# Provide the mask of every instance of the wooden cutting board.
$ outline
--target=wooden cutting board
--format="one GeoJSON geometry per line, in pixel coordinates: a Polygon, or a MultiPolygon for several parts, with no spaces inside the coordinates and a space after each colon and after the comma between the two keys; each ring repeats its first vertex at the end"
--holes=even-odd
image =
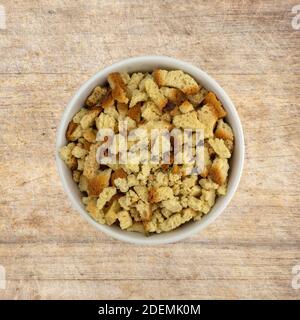
{"type": "Polygon", "coordinates": [[[300,264],[300,194],[299,190],[300,124],[300,30],[292,29],[292,8],[296,1],[190,1],[100,1],[72,0],[34,1],[0,0],[0,125],[0,264],[6,269],[6,290],[0,289],[0,298],[51,299],[179,298],[267,298],[300,299],[300,290],[292,287],[293,267],[300,264]],[[200,234],[176,244],[151,247],[134,246],[116,241],[93,229],[70,205],[59,180],[54,161],[55,134],[64,108],[77,88],[101,68],[126,57],[146,54],[162,54],[185,60],[199,66],[213,76],[232,98],[242,120],[246,142],[246,156],[243,176],[236,195],[222,216],[200,234]]]}

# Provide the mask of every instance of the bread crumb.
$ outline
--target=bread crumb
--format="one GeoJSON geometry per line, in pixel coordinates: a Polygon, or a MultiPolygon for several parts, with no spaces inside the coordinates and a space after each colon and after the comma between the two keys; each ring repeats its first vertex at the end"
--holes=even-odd
{"type": "Polygon", "coordinates": [[[105,188],[104,188],[102,192],[101,192],[97,201],[97,208],[101,210],[105,205],[116,193],[116,188],[114,187],[107,187],[105,188]]]}
{"type": "Polygon", "coordinates": [[[153,76],[156,83],[160,86],[174,87],[179,89],[184,93],[188,95],[192,95],[197,93],[200,89],[199,86],[195,80],[189,75],[180,70],[168,71],[159,69],[154,71],[153,76]]]}
{"type": "Polygon", "coordinates": [[[227,159],[217,158],[215,158],[209,171],[209,175],[213,181],[220,185],[224,184],[227,178],[229,167],[227,159]]]}
{"type": "Polygon", "coordinates": [[[230,152],[226,146],[224,142],[224,140],[218,138],[212,139],[211,137],[208,141],[208,142],[213,149],[220,158],[229,158],[231,157],[231,153],[230,152]]]}
{"type": "Polygon", "coordinates": [[[150,78],[148,78],[145,82],[145,89],[150,98],[157,106],[161,111],[165,106],[167,102],[167,100],[163,94],[160,91],[156,83],[150,78]]]}
{"type": "Polygon", "coordinates": [[[121,103],[128,103],[128,99],[126,95],[125,83],[124,82],[120,74],[121,73],[115,72],[110,74],[109,74],[107,78],[109,84],[112,90],[112,95],[114,99],[121,103]]]}

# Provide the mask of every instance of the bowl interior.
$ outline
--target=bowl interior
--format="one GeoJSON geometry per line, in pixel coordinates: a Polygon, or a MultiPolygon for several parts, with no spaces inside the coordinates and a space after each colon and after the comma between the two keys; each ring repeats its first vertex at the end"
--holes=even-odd
{"type": "Polygon", "coordinates": [[[242,127],[236,109],[228,96],[222,88],[210,77],[206,73],[192,65],[172,58],[160,56],[147,56],[126,59],[102,70],[96,74],[89,80],[77,91],[65,110],[59,127],[57,132],[56,151],[56,158],[58,170],[65,190],[76,210],[86,219],[99,230],[115,238],[120,240],[138,244],[158,244],[174,242],[185,238],[201,230],[214,220],[225,209],[232,197],[238,185],[242,171],[244,156],[244,141],[242,127]],[[151,71],[157,68],[170,69],[180,69],[190,74],[196,81],[207,89],[214,92],[222,103],[227,112],[226,120],[231,126],[233,130],[235,138],[235,146],[232,158],[230,160],[230,170],[227,194],[217,199],[215,204],[209,213],[203,217],[200,221],[190,222],[174,230],[167,233],[155,234],[148,237],[138,233],[125,231],[116,226],[109,226],[99,224],[92,219],[86,211],[81,201],[81,194],[76,184],[73,180],[70,171],[60,158],[58,153],[60,148],[66,144],[65,132],[68,124],[83,105],[87,97],[96,85],[101,85],[105,83],[109,73],[117,71],[130,73],[139,71],[142,72],[151,71]]]}

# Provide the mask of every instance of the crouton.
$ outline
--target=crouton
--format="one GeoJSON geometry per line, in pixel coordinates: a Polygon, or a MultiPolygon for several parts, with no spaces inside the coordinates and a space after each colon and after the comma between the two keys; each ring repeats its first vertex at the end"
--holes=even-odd
{"type": "Polygon", "coordinates": [[[222,118],[226,116],[227,113],[226,112],[222,106],[221,102],[217,99],[216,95],[212,92],[209,92],[204,99],[204,103],[213,106],[216,114],[217,114],[218,118],[222,118]]]}
{"type": "Polygon", "coordinates": [[[173,198],[175,199],[163,200],[162,202],[162,206],[168,210],[172,213],[179,212],[182,210],[182,207],[180,203],[177,199],[173,198]]]}
{"type": "Polygon", "coordinates": [[[189,95],[187,96],[188,100],[192,103],[194,107],[196,107],[200,105],[204,99],[208,92],[207,91],[205,88],[201,88],[199,92],[193,95],[189,95]]]}
{"type": "Polygon", "coordinates": [[[201,177],[206,178],[208,176],[209,170],[211,166],[212,162],[210,158],[210,155],[207,147],[205,145],[204,150],[204,167],[203,171],[200,174],[201,177]]]}
{"type": "Polygon", "coordinates": [[[85,101],[86,106],[91,107],[95,106],[106,94],[108,89],[98,86],[94,88],[91,95],[87,98],[86,103],[85,101]]]}
{"type": "Polygon", "coordinates": [[[82,118],[80,122],[81,127],[84,129],[86,129],[90,127],[94,124],[96,117],[99,115],[100,111],[96,109],[95,110],[91,110],[86,113],[82,118]]]}
{"type": "Polygon", "coordinates": [[[82,174],[80,177],[79,184],[78,183],[79,189],[82,192],[87,192],[88,190],[88,178],[82,174]]]}
{"type": "Polygon", "coordinates": [[[118,101],[117,106],[117,110],[121,119],[124,119],[127,115],[128,109],[128,105],[123,103],[119,103],[118,101]]]}
{"type": "Polygon", "coordinates": [[[99,195],[97,202],[97,208],[101,210],[105,205],[116,193],[116,188],[114,187],[107,187],[103,189],[99,195]]]}
{"type": "Polygon", "coordinates": [[[148,78],[145,82],[145,89],[150,98],[157,106],[161,111],[164,108],[168,101],[165,97],[160,91],[156,83],[150,78],[148,78]]]}
{"type": "Polygon", "coordinates": [[[225,140],[229,140],[233,141],[233,132],[231,128],[228,124],[223,121],[223,119],[219,119],[221,120],[218,120],[217,127],[215,131],[215,137],[225,140]]]}
{"type": "Polygon", "coordinates": [[[77,167],[77,162],[76,158],[72,155],[72,151],[75,146],[75,144],[74,143],[70,143],[66,146],[61,147],[60,151],[59,152],[61,158],[71,170],[75,170],[77,167]]]}
{"type": "Polygon", "coordinates": [[[84,167],[84,159],[77,159],[77,170],[82,171],[83,171],[84,167]]]}
{"type": "Polygon", "coordinates": [[[146,186],[140,185],[136,185],[135,187],[134,185],[134,190],[142,201],[147,202],[148,202],[148,191],[146,186]]]}
{"type": "Polygon", "coordinates": [[[67,140],[68,141],[72,141],[72,134],[78,126],[78,124],[74,123],[73,120],[69,122],[67,130],[65,135],[67,140]]]}
{"type": "Polygon", "coordinates": [[[147,74],[144,75],[144,77],[140,82],[138,86],[139,90],[144,91],[145,91],[145,84],[148,79],[154,80],[153,79],[153,77],[151,75],[147,73],[147,74]]]}
{"type": "Polygon", "coordinates": [[[124,178],[119,178],[121,177],[114,179],[114,186],[116,186],[120,191],[125,193],[129,190],[129,186],[127,180],[124,178]]]}
{"type": "Polygon", "coordinates": [[[120,228],[122,229],[126,229],[132,226],[133,222],[131,217],[128,211],[123,210],[118,213],[118,219],[120,223],[120,228]]]}
{"type": "Polygon", "coordinates": [[[216,124],[218,119],[218,115],[217,115],[213,106],[209,105],[204,105],[202,108],[197,111],[199,121],[204,125],[204,138],[210,138],[214,136],[214,128],[216,124]]]}
{"type": "Polygon", "coordinates": [[[68,126],[66,133],[66,138],[68,142],[71,141],[77,141],[81,136],[82,138],[83,131],[81,126],[77,124],[72,121],[71,121],[68,126]]]}
{"type": "Polygon", "coordinates": [[[161,112],[155,104],[155,103],[151,101],[146,101],[148,102],[145,102],[141,109],[142,111],[141,116],[147,121],[155,120],[159,120],[161,116],[161,112]]]}
{"type": "Polygon", "coordinates": [[[127,114],[129,118],[130,118],[136,122],[137,123],[139,123],[141,118],[141,104],[139,103],[129,109],[127,114]]]}
{"type": "Polygon", "coordinates": [[[130,227],[126,229],[127,231],[134,232],[145,233],[145,231],[143,223],[137,222],[133,222],[133,223],[130,227]]]}
{"type": "Polygon", "coordinates": [[[133,73],[127,85],[127,94],[129,98],[131,98],[133,94],[133,91],[138,88],[139,84],[144,77],[144,74],[142,73],[133,73]]]}
{"type": "Polygon", "coordinates": [[[188,113],[192,111],[194,111],[194,107],[193,106],[189,101],[185,100],[179,107],[179,110],[183,113],[188,113]]]}
{"type": "Polygon", "coordinates": [[[113,117],[107,114],[103,113],[102,112],[96,120],[96,126],[98,130],[105,128],[109,128],[113,130],[114,131],[116,127],[117,122],[116,121],[113,117]]]}
{"type": "Polygon", "coordinates": [[[96,155],[99,144],[94,144],[90,147],[90,151],[88,154],[85,159],[84,166],[83,174],[89,179],[93,178],[96,174],[98,170],[99,166],[98,162],[96,160],[96,155]]]}
{"type": "Polygon", "coordinates": [[[79,124],[82,118],[88,111],[86,108],[82,108],[74,115],[76,116],[74,116],[72,121],[77,124],[79,124]]]}
{"type": "Polygon", "coordinates": [[[83,148],[81,148],[81,147],[77,145],[78,146],[75,146],[72,150],[72,155],[76,158],[82,159],[87,155],[88,151],[83,148]]]}
{"type": "Polygon", "coordinates": [[[107,169],[107,170],[99,172],[96,176],[88,180],[88,192],[89,196],[99,196],[99,195],[105,188],[109,186],[109,184],[111,173],[111,169],[107,169]]]}
{"type": "Polygon", "coordinates": [[[72,177],[75,182],[78,183],[79,183],[81,174],[82,173],[78,170],[74,170],[72,173],[72,177]]]}
{"type": "Polygon", "coordinates": [[[192,112],[177,115],[173,117],[173,123],[177,128],[190,129],[204,129],[204,127],[202,123],[198,119],[196,111],[192,111],[192,112]]]}
{"type": "Polygon", "coordinates": [[[89,198],[88,203],[87,201],[86,209],[87,211],[93,219],[97,222],[101,224],[105,224],[104,214],[103,211],[98,209],[96,203],[97,205],[97,202],[95,198],[89,198]]]}
{"type": "Polygon", "coordinates": [[[116,221],[118,217],[118,213],[121,209],[121,208],[117,200],[114,200],[111,204],[107,211],[106,211],[104,216],[106,224],[111,225],[116,222],[116,221]]]}
{"type": "Polygon", "coordinates": [[[147,202],[145,202],[141,200],[140,199],[136,205],[136,208],[140,215],[142,221],[150,221],[151,219],[152,214],[151,205],[147,202]]]}
{"type": "Polygon", "coordinates": [[[165,86],[170,87],[174,87],[181,90],[184,94],[191,95],[195,94],[200,90],[199,86],[195,80],[189,75],[180,70],[171,71],[161,70],[159,69],[154,71],[153,76],[155,81],[158,85],[160,87],[165,86]]]}
{"type": "Polygon", "coordinates": [[[108,91],[104,98],[101,100],[100,104],[101,106],[104,110],[114,105],[114,100],[115,100],[113,96],[111,91],[108,91]]]}
{"type": "Polygon", "coordinates": [[[129,74],[126,72],[121,72],[120,75],[125,85],[127,85],[129,83],[130,79],[131,79],[129,74]]]}
{"type": "Polygon", "coordinates": [[[122,179],[126,179],[127,175],[127,173],[121,168],[120,168],[116,170],[111,174],[111,182],[112,186],[116,186],[115,185],[114,181],[119,178],[122,179]]]}
{"type": "Polygon", "coordinates": [[[166,186],[162,186],[164,187],[154,188],[150,188],[148,192],[148,199],[149,203],[157,203],[163,200],[172,199],[175,197],[171,188],[166,186]]]}
{"type": "Polygon", "coordinates": [[[92,128],[87,128],[87,129],[83,131],[83,138],[87,141],[91,143],[94,143],[96,140],[96,131],[92,128]]]}
{"type": "Polygon", "coordinates": [[[137,89],[135,89],[134,91],[133,89],[132,95],[131,102],[130,100],[129,108],[131,108],[137,104],[139,102],[146,101],[148,97],[146,93],[146,92],[141,91],[137,89]]]}
{"type": "Polygon", "coordinates": [[[132,190],[129,190],[124,196],[118,199],[119,203],[123,209],[128,210],[130,210],[130,207],[139,200],[139,198],[137,194],[132,190]]]}
{"type": "Polygon", "coordinates": [[[217,158],[215,158],[209,171],[209,175],[211,179],[219,185],[220,185],[224,184],[227,178],[229,167],[227,159],[217,158]]]}
{"type": "Polygon", "coordinates": [[[168,100],[176,105],[180,105],[185,99],[183,92],[176,88],[162,87],[161,86],[160,90],[163,94],[168,100]]]}
{"type": "Polygon", "coordinates": [[[224,140],[218,138],[212,139],[211,137],[208,141],[208,142],[215,152],[220,158],[229,158],[231,157],[231,153],[230,152],[226,146],[224,142],[224,140]]]}
{"type": "Polygon", "coordinates": [[[204,189],[208,190],[212,189],[216,189],[215,190],[219,188],[219,185],[213,182],[212,180],[208,179],[201,179],[199,182],[200,186],[204,189]]]}
{"type": "Polygon", "coordinates": [[[107,76],[108,82],[112,90],[112,97],[119,102],[124,103],[128,103],[128,99],[126,95],[125,83],[124,82],[120,74],[121,73],[116,72],[109,74],[108,77],[107,76]]]}
{"type": "Polygon", "coordinates": [[[203,189],[202,191],[201,200],[205,201],[207,203],[209,207],[212,207],[214,204],[215,203],[216,191],[215,189],[208,189],[210,190],[203,189]]]}

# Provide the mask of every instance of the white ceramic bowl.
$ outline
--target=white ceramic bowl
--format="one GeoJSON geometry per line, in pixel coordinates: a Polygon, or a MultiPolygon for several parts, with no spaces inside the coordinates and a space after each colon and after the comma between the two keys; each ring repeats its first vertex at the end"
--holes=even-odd
{"type": "Polygon", "coordinates": [[[172,58],[164,56],[141,56],[123,60],[112,65],[100,71],[82,85],[70,101],[63,114],[60,125],[57,132],[56,147],[56,160],[59,174],[66,193],[77,211],[90,223],[97,229],[116,239],[136,244],[141,244],[152,245],[176,242],[192,235],[203,229],[216,219],[223,211],[229,203],[233,196],[238,186],[242,171],[244,159],[244,140],[242,126],[237,112],[232,102],[224,90],[220,87],[218,83],[200,69],[188,63],[172,58]],[[151,71],[157,68],[168,69],[180,69],[188,73],[207,89],[214,92],[222,103],[227,112],[226,119],[231,126],[233,130],[235,138],[235,146],[233,155],[230,161],[230,169],[227,195],[218,198],[210,212],[199,221],[188,223],[170,232],[152,235],[148,237],[138,233],[125,231],[116,226],[109,226],[99,224],[92,219],[86,211],[81,201],[79,189],[76,184],[72,179],[70,170],[59,157],[59,151],[60,147],[66,144],[65,134],[68,124],[76,113],[83,105],[87,97],[95,86],[105,82],[109,73],[118,71],[120,72],[125,71],[129,73],[140,71],[151,71]]]}

